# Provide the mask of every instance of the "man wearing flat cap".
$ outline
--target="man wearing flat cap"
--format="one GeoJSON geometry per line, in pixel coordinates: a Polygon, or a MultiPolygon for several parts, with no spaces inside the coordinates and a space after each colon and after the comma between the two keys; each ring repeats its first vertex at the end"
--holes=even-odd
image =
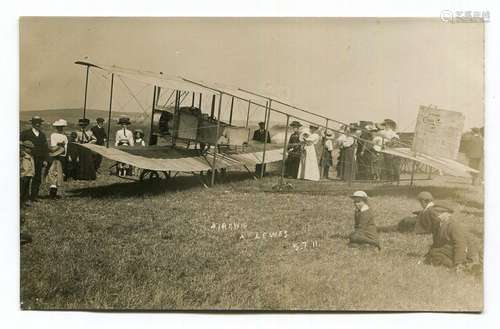
{"type": "MultiPolygon", "coordinates": [[[[266,143],[270,143],[271,141],[270,135],[268,131],[266,131],[264,122],[259,122],[258,125],[259,125],[259,129],[254,131],[253,137],[252,140],[257,141],[263,143],[268,142],[266,143]]],[[[256,175],[260,175],[262,171],[265,176],[266,165],[258,164],[256,164],[255,169],[256,175]]]]}
{"type": "Polygon", "coordinates": [[[33,142],[32,154],[31,152],[35,164],[34,173],[31,184],[30,200],[34,202],[38,201],[39,188],[41,183],[42,175],[42,168],[47,166],[48,154],[48,144],[46,136],[41,130],[41,126],[43,119],[39,116],[34,116],[31,120],[31,128],[23,131],[20,134],[20,142],[29,141],[33,142]]]}

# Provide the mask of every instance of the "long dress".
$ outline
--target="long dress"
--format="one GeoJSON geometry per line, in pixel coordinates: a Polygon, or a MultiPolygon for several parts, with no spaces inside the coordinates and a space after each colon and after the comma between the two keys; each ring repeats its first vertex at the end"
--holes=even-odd
{"type": "MultiPolygon", "coordinates": [[[[88,149],[84,147],[79,147],[78,154],[78,158],[79,162],[78,165],[78,173],[77,175],[79,180],[95,180],[96,176],[95,161],[93,152],[88,149]]],[[[77,143],[81,144],[90,143],[95,143],[95,138],[90,130],[82,130],[77,132],[77,143]]]]}
{"type": "Polygon", "coordinates": [[[290,137],[288,143],[288,154],[287,158],[285,162],[285,176],[290,177],[297,178],[301,155],[300,134],[298,133],[293,133],[290,137]]]}
{"type": "Polygon", "coordinates": [[[304,151],[301,158],[299,166],[298,178],[301,179],[316,181],[319,181],[320,177],[318,163],[315,146],[320,140],[320,136],[315,133],[308,135],[301,135],[300,139],[304,142],[304,151]]]}

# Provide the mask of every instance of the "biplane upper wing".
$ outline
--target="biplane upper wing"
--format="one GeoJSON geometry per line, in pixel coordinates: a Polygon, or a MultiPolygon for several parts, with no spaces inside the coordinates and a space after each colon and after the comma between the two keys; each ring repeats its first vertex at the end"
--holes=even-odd
{"type": "MultiPolygon", "coordinates": [[[[147,149],[143,151],[131,148],[129,153],[123,149],[113,148],[108,148],[93,144],[77,144],[110,159],[119,162],[125,163],[139,168],[157,171],[199,172],[212,169],[213,159],[213,152],[206,155],[196,155],[190,150],[185,150],[185,152],[167,147],[160,147],[156,148],[156,155],[147,149]]],[[[254,165],[258,163],[262,163],[263,151],[257,151],[255,152],[243,152],[239,153],[221,152],[216,155],[215,169],[217,169],[235,166],[254,165]]],[[[269,147],[265,155],[264,163],[269,163],[282,160],[283,152],[282,147],[278,148],[269,147]]]]}
{"type": "Polygon", "coordinates": [[[415,154],[408,148],[390,148],[382,150],[383,153],[394,155],[399,157],[416,161],[432,167],[437,169],[447,174],[454,176],[468,178],[472,177],[472,174],[477,174],[478,171],[463,164],[457,161],[450,159],[442,157],[432,156],[420,153],[415,154]]]}
{"type": "Polygon", "coordinates": [[[161,72],[156,73],[151,71],[126,68],[114,65],[104,65],[82,61],[77,61],[76,64],[94,67],[113,74],[129,79],[139,81],[146,84],[176,90],[208,94],[219,94],[211,88],[207,88],[179,77],[165,74],[161,72]]]}

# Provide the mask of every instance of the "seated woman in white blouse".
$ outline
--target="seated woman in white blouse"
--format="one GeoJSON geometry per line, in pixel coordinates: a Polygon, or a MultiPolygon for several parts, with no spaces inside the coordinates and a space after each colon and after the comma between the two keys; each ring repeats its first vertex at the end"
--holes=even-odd
{"type": "Polygon", "coordinates": [[[118,124],[121,125],[121,129],[120,129],[116,132],[115,145],[116,146],[133,146],[134,144],[134,136],[132,131],[128,129],[128,125],[130,125],[130,120],[129,118],[125,116],[121,116],[119,119],[118,124]]]}
{"type": "MultiPolygon", "coordinates": [[[[127,129],[130,124],[130,119],[125,116],[121,116],[118,121],[118,123],[122,127],[116,133],[115,146],[134,146],[134,135],[131,130],[127,129]]],[[[128,176],[132,174],[132,166],[124,163],[117,163],[117,174],[121,177],[128,176]]]]}

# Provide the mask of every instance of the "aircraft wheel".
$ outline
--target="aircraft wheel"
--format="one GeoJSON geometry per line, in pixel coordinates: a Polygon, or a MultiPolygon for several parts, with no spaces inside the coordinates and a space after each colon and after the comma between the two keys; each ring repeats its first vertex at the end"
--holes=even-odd
{"type": "Polygon", "coordinates": [[[157,171],[147,170],[143,170],[141,173],[140,177],[140,181],[148,180],[149,181],[159,181],[160,179],[159,173],[157,171]]]}

